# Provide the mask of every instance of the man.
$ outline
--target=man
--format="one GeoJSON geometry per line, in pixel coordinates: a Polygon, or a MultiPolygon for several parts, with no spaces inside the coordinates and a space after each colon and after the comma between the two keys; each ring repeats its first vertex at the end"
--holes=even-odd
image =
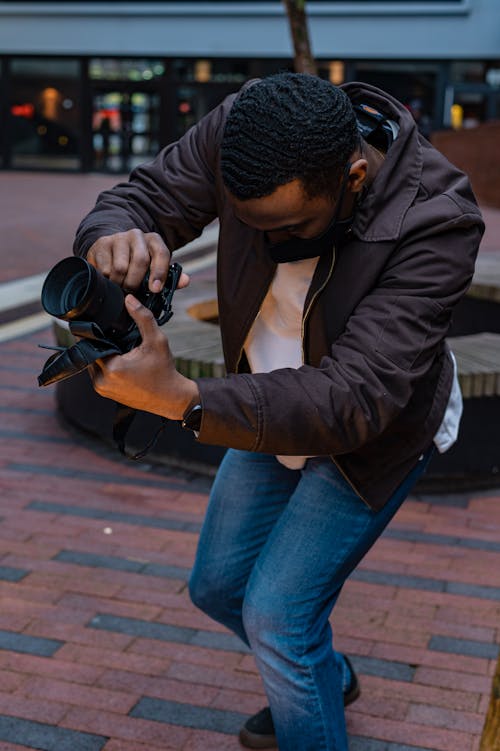
{"type": "Polygon", "coordinates": [[[221,331],[228,377],[191,380],[176,372],[168,344],[151,315],[130,295],[126,306],[141,330],[142,345],[128,354],[101,362],[93,371],[94,386],[102,396],[176,420],[196,432],[201,442],[229,447],[214,483],[190,584],[193,603],[239,635],[253,650],[270,705],[248,721],[240,734],[241,743],[252,748],[280,747],[281,751],[347,751],[344,707],[359,696],[359,682],[347,657],[333,650],[329,617],[344,582],[392,518],[426,465],[435,446],[444,451],[455,441],[462,406],[453,359],[445,344],[452,311],[470,283],[483,224],[467,179],[424,140],[407,110],[391,97],[368,85],[351,84],[338,88],[316,77],[281,73],[243,87],[151,162],[134,171],[129,182],[102,194],[79,228],[74,250],[124,287],[133,290],[149,268],[151,290],[159,290],[165,281],[171,251],[195,237],[213,218],[219,217],[218,298],[221,331]]]}

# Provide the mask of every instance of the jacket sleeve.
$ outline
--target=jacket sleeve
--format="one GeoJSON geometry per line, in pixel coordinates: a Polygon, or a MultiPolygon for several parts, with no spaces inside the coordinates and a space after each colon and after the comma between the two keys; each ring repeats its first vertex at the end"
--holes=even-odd
{"type": "MultiPolygon", "coordinates": [[[[199,379],[198,383],[204,410],[199,440],[206,442],[249,450],[288,455],[339,455],[357,450],[380,435],[407,406],[418,383],[426,376],[443,347],[443,342],[448,332],[453,308],[469,286],[483,226],[478,212],[454,217],[432,229],[421,225],[420,236],[414,231],[396,248],[375,286],[352,313],[343,332],[317,367],[305,366],[298,369],[281,369],[265,374],[231,374],[222,381],[215,379],[199,379]]],[[[441,196],[441,201],[451,201],[447,196],[441,196]]]]}
{"type": "Polygon", "coordinates": [[[95,207],[83,220],[78,228],[73,249],[75,255],[85,256],[92,244],[100,237],[137,228],[145,232],[157,232],[163,237],[171,251],[182,246],[199,235],[204,227],[217,216],[216,187],[217,167],[222,130],[226,115],[232,105],[235,95],[231,95],[195,125],[179,140],[164,148],[154,160],[138,167],[132,172],[128,182],[121,183],[99,195],[95,207]]]}

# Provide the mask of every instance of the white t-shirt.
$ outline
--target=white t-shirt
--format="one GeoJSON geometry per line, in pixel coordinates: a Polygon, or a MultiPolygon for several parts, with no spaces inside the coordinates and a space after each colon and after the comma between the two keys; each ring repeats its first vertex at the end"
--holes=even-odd
{"type": "MultiPolygon", "coordinates": [[[[319,258],[317,258],[278,264],[274,278],[246,340],[244,348],[252,373],[262,373],[285,367],[298,368],[303,364],[302,355],[302,322],[305,299],[319,258]]],[[[454,379],[447,408],[441,425],[434,438],[434,442],[439,452],[443,453],[451,447],[456,440],[463,407],[455,359],[452,355],[454,366],[454,379]]],[[[277,456],[278,460],[290,469],[299,469],[303,467],[308,456],[277,456]]]]}

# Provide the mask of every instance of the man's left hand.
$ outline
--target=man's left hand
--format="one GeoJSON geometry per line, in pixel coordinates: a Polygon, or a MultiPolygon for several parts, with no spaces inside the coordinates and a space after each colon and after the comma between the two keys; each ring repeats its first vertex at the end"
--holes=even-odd
{"type": "Polygon", "coordinates": [[[198,399],[199,393],[196,383],[179,373],[175,368],[174,360],[166,337],[160,330],[152,312],[140,303],[134,296],[129,294],[125,299],[127,311],[138,327],[142,340],[141,344],[124,355],[114,356],[98,361],[89,369],[94,388],[98,394],[135,409],[150,412],[174,420],[181,420],[187,408],[198,399]]]}

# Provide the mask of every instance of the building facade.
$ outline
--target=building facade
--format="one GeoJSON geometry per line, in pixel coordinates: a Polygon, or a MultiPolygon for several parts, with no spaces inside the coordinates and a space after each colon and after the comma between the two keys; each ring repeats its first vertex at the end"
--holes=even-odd
{"type": "MultiPolygon", "coordinates": [[[[222,99],[250,78],[292,68],[290,33],[282,2],[269,0],[168,1],[0,2],[0,168],[128,172],[134,165],[154,155],[162,146],[178,137],[222,99]]],[[[363,80],[388,91],[409,106],[425,135],[444,128],[473,127],[482,121],[500,118],[500,0],[309,0],[307,7],[312,48],[322,75],[337,84],[347,80],[363,80]]]]}

